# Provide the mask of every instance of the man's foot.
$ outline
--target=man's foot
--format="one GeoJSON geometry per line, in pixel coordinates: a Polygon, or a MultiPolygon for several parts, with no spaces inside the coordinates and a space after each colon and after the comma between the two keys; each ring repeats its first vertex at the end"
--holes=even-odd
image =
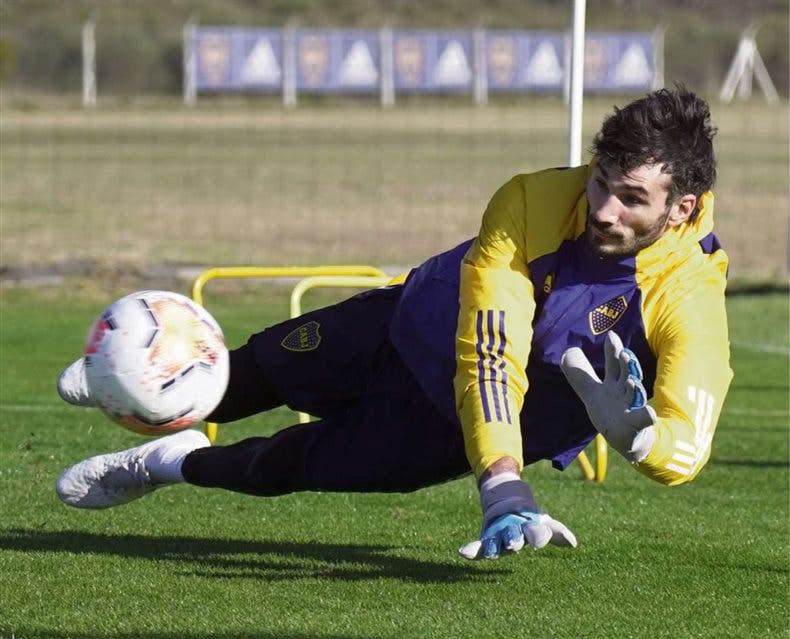
{"type": "Polygon", "coordinates": [[[62,502],[79,508],[100,509],[123,504],[136,499],[163,486],[183,481],[180,469],[186,455],[196,449],[210,446],[209,440],[203,433],[196,430],[185,430],[178,433],[149,442],[123,451],[91,457],[67,469],[57,481],[56,491],[62,502]]]}
{"type": "Polygon", "coordinates": [[[85,358],[81,357],[64,369],[61,373],[58,380],[57,387],[58,392],[62,399],[69,403],[78,406],[89,407],[96,406],[90,397],[85,370],[85,358]]]}

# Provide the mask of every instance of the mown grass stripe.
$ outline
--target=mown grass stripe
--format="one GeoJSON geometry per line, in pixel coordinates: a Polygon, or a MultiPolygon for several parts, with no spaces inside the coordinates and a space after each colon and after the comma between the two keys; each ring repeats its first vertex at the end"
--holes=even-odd
{"type": "Polygon", "coordinates": [[[731,341],[731,346],[737,349],[760,353],[790,356],[790,347],[768,344],[751,343],[737,340],[731,341]]]}

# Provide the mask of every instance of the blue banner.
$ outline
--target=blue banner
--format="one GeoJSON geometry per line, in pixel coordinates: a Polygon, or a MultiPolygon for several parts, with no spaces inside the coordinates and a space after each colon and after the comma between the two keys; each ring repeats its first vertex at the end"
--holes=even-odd
{"type": "Polygon", "coordinates": [[[202,91],[278,91],[282,88],[283,74],[283,45],[281,31],[272,29],[202,28],[195,31],[193,46],[196,58],[196,87],[202,91]]]}
{"type": "Polygon", "coordinates": [[[471,89],[474,77],[472,39],[471,32],[435,31],[395,31],[393,39],[393,57],[394,85],[395,91],[408,92],[444,92],[467,91],[471,89]]]}
{"type": "Polygon", "coordinates": [[[378,32],[371,31],[348,30],[342,31],[324,30],[299,31],[296,37],[296,87],[299,92],[353,92],[374,93],[378,91],[380,80],[380,52],[378,32]]]}
{"type": "MultiPolygon", "coordinates": [[[[194,57],[193,80],[198,92],[285,92],[288,86],[293,93],[352,93],[374,94],[389,86],[393,93],[444,93],[481,91],[497,93],[561,92],[565,86],[569,52],[568,37],[562,33],[544,31],[492,30],[475,35],[472,31],[396,30],[385,39],[379,31],[365,30],[302,29],[289,34],[280,29],[253,29],[222,27],[202,27],[193,30],[190,43],[194,57]]],[[[651,33],[590,32],[585,37],[585,92],[638,92],[652,89],[660,75],[656,53],[660,44],[651,33]]]]}
{"type": "Polygon", "coordinates": [[[551,91],[556,92],[562,90],[565,74],[565,39],[563,35],[550,32],[502,31],[492,31],[485,34],[488,89],[492,91],[551,91]]]}
{"type": "Polygon", "coordinates": [[[585,62],[584,85],[585,91],[595,92],[638,91],[651,89],[656,72],[655,63],[655,38],[650,34],[635,34],[591,32],[587,34],[585,42],[585,62]]]}

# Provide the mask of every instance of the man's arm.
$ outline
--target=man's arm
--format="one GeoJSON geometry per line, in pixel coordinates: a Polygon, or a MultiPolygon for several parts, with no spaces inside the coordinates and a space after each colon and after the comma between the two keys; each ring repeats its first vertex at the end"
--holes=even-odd
{"type": "Polygon", "coordinates": [[[576,546],[576,540],[572,532],[538,508],[528,485],[519,477],[523,463],[520,424],[520,413],[527,387],[526,368],[532,335],[531,327],[535,309],[533,286],[528,276],[526,248],[526,216],[523,187],[516,177],[494,195],[484,215],[481,230],[461,265],[460,307],[456,340],[457,372],[454,381],[458,414],[462,425],[467,456],[478,480],[483,521],[480,537],[458,550],[467,559],[495,558],[506,552],[518,552],[526,545],[539,548],[549,543],[565,546],[576,546]]]}
{"type": "Polygon", "coordinates": [[[512,457],[502,457],[491,464],[481,475],[478,483],[481,484],[495,475],[503,473],[510,473],[518,475],[520,472],[520,467],[518,462],[512,457]]]}
{"type": "Polygon", "coordinates": [[[657,376],[651,403],[656,413],[655,440],[649,454],[635,466],[640,472],[665,485],[675,485],[685,483],[695,478],[709,459],[713,437],[727,392],[733,375],[729,360],[730,353],[723,283],[718,291],[715,283],[701,282],[694,293],[688,295],[657,321],[651,344],[658,356],[657,376]]]}
{"type": "Polygon", "coordinates": [[[717,292],[714,286],[695,295],[689,295],[668,312],[657,318],[651,334],[650,345],[657,353],[657,376],[650,406],[646,402],[646,394],[641,382],[641,370],[633,353],[623,348],[618,337],[609,335],[606,346],[606,374],[604,380],[599,380],[580,349],[570,349],[563,355],[562,368],[569,382],[585,404],[592,423],[612,446],[645,475],[665,485],[676,485],[690,481],[698,474],[710,456],[712,438],[732,374],[729,364],[729,349],[723,291],[717,292]]]}
{"type": "Polygon", "coordinates": [[[495,462],[504,457],[513,458],[520,472],[522,463],[521,440],[519,416],[527,386],[525,370],[530,348],[531,326],[535,308],[533,288],[528,276],[526,260],[526,219],[523,188],[515,177],[496,192],[486,210],[479,234],[467,253],[461,266],[459,299],[460,307],[456,337],[457,368],[454,383],[457,409],[463,429],[466,453],[477,478],[495,462]]]}

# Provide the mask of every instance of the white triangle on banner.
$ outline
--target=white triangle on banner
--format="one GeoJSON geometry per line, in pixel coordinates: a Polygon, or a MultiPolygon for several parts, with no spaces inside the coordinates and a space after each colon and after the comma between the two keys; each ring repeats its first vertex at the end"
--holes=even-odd
{"type": "Polygon", "coordinates": [[[451,86],[465,85],[470,84],[472,77],[472,71],[463,47],[458,41],[450,41],[447,45],[439,58],[434,73],[434,80],[437,85],[451,86]]]}
{"type": "Polygon", "coordinates": [[[241,71],[241,80],[245,83],[276,83],[280,81],[281,75],[281,70],[273,51],[270,41],[264,38],[259,40],[246,59],[241,71]]]}
{"type": "Polygon", "coordinates": [[[543,41],[538,46],[532,56],[525,70],[523,78],[528,85],[559,85],[563,79],[563,70],[553,45],[548,41],[543,41]]]}
{"type": "Polygon", "coordinates": [[[378,72],[367,44],[364,40],[358,40],[353,43],[342,63],[339,73],[339,80],[342,85],[353,86],[366,86],[375,85],[378,80],[378,72]]]}
{"type": "Polygon", "coordinates": [[[653,78],[653,73],[651,69],[642,47],[635,43],[629,46],[618,62],[614,72],[614,81],[619,86],[644,86],[648,87],[652,86],[653,78]]]}

